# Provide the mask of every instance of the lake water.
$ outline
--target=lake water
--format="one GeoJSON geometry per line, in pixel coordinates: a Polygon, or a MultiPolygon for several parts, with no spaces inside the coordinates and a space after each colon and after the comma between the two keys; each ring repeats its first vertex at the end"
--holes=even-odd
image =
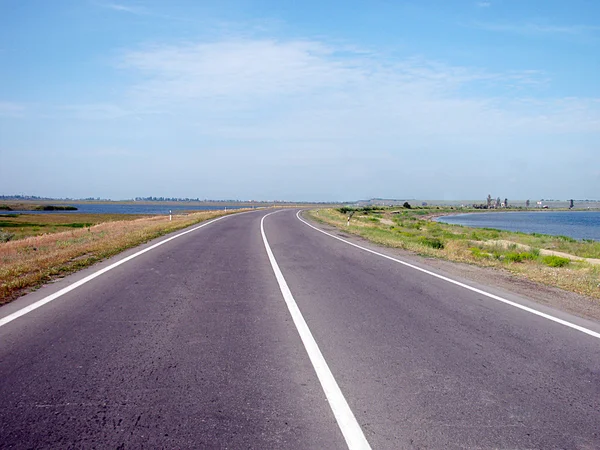
{"type": "Polygon", "coordinates": [[[446,223],[481,228],[492,228],[510,231],[517,231],[527,233],[537,233],[568,236],[577,239],[587,239],[600,240],[600,211],[567,211],[561,212],[541,211],[539,212],[511,212],[477,213],[462,214],[440,217],[435,220],[446,223]]]}
{"type": "Polygon", "coordinates": [[[75,211],[0,211],[0,214],[18,213],[31,214],[76,214],[80,213],[119,214],[135,214],[158,215],[164,215],[169,214],[169,209],[175,214],[182,211],[222,210],[227,206],[227,210],[245,208],[248,206],[232,206],[228,205],[210,206],[178,205],[163,205],[141,204],[99,204],[97,203],[83,204],[72,203],[67,205],[79,208],[75,211]]]}

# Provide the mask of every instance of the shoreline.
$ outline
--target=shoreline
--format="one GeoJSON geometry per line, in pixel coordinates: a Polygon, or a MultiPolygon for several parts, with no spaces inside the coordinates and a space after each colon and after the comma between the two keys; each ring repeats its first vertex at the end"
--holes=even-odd
{"type": "Polygon", "coordinates": [[[461,212],[446,212],[434,213],[430,215],[423,216],[423,218],[427,218],[427,220],[432,220],[438,217],[453,216],[476,214],[487,214],[510,213],[544,213],[555,212],[559,213],[578,212],[582,213],[591,212],[600,212],[600,208],[582,209],[566,209],[562,208],[546,209],[534,208],[536,209],[527,209],[519,210],[509,209],[469,210],[461,212]]]}

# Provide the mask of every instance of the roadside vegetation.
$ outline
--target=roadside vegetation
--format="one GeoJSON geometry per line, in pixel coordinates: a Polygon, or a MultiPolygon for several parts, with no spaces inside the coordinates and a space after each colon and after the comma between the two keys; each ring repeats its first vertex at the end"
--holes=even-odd
{"type": "Polygon", "coordinates": [[[68,205],[60,205],[40,204],[26,203],[22,202],[20,203],[11,202],[7,203],[0,204],[0,211],[74,211],[78,208],[68,205]]]}
{"type": "Polygon", "coordinates": [[[54,279],[79,270],[94,263],[166,234],[206,220],[233,213],[221,211],[203,211],[186,215],[175,215],[170,222],[168,216],[140,217],[139,216],[94,214],[86,215],[63,214],[51,215],[21,215],[13,217],[0,216],[1,221],[7,221],[20,226],[0,226],[0,304],[7,303],[22,294],[54,279]]]}
{"type": "Polygon", "coordinates": [[[6,214],[0,215],[0,242],[5,242],[11,240],[21,239],[27,237],[64,231],[80,228],[87,228],[100,223],[119,221],[125,221],[134,220],[150,216],[144,215],[106,214],[67,214],[53,213],[51,214],[6,214]]]}
{"type": "Polygon", "coordinates": [[[531,280],[600,299],[600,242],[589,240],[577,240],[564,236],[553,236],[534,233],[530,234],[482,228],[472,228],[435,222],[432,217],[454,212],[456,210],[421,207],[405,207],[397,208],[345,208],[313,210],[308,213],[310,217],[320,222],[335,226],[379,244],[409,250],[423,256],[440,258],[453,261],[503,269],[531,280]]]}

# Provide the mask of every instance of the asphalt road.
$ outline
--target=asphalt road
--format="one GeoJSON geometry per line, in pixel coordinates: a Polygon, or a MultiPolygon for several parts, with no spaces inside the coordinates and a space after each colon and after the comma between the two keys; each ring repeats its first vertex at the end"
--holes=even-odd
{"type": "MultiPolygon", "coordinates": [[[[312,449],[347,448],[347,442],[330,404],[287,306],[263,242],[260,225],[265,210],[225,218],[140,255],[35,310],[0,327],[0,448],[291,448],[312,449]]],[[[359,249],[321,233],[300,222],[292,209],[266,216],[263,230],[296,304],[371,448],[494,448],[587,449],[600,448],[600,339],[359,249]]],[[[0,319],[98,270],[95,266],[0,308],[0,319]]],[[[599,325],[535,305],[539,310],[598,332],[599,325]]],[[[527,300],[494,290],[513,301],[532,306],[527,300]]]]}

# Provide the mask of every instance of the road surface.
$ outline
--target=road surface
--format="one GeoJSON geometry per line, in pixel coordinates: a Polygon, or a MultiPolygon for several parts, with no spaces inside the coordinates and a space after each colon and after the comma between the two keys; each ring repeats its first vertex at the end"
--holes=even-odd
{"type": "MultiPolygon", "coordinates": [[[[23,297],[0,309],[0,446],[4,448],[282,448],[315,449],[343,448],[422,449],[485,448],[600,449],[600,344],[598,324],[533,304],[508,293],[493,291],[497,295],[591,332],[584,332],[350,245],[312,228],[297,218],[295,210],[251,212],[227,217],[145,252],[14,320],[14,313],[139,250],[134,250],[23,297]]],[[[393,255],[392,250],[378,249],[379,253],[393,255]]]]}

